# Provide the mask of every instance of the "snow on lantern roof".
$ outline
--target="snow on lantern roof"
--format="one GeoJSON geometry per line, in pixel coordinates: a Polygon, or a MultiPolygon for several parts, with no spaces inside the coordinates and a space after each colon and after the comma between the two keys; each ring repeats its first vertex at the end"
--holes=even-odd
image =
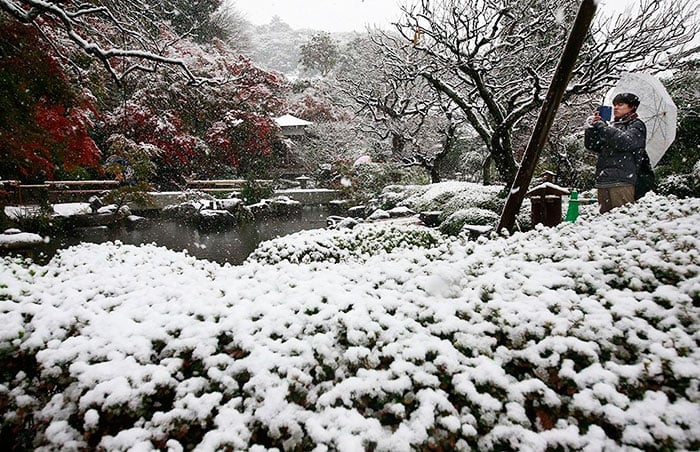
{"type": "Polygon", "coordinates": [[[286,114],[281,116],[274,118],[274,121],[281,127],[307,126],[313,124],[313,123],[296,117],[290,114],[286,114]]]}
{"type": "Polygon", "coordinates": [[[549,182],[544,182],[527,192],[526,196],[531,196],[554,195],[565,195],[569,194],[569,190],[553,183],[549,182]]]}

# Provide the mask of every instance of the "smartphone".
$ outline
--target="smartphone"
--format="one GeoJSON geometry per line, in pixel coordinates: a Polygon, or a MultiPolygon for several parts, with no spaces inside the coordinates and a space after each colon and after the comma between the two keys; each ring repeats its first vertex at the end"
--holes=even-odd
{"type": "Polygon", "coordinates": [[[600,115],[602,119],[606,121],[610,121],[612,118],[612,107],[610,106],[600,105],[597,109],[598,114],[600,115]]]}

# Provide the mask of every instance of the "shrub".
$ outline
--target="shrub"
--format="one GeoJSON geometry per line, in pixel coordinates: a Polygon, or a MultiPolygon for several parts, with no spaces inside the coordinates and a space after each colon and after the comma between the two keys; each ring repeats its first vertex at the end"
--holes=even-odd
{"type": "Polygon", "coordinates": [[[274,188],[268,184],[261,183],[255,180],[247,180],[240,192],[240,197],[246,205],[250,205],[255,204],[274,195],[274,188]]]}
{"type": "Polygon", "coordinates": [[[0,258],[0,442],[9,450],[459,450],[697,450],[700,446],[699,388],[700,354],[697,345],[699,298],[700,200],[648,195],[637,204],[573,223],[477,242],[452,239],[427,247],[365,258],[363,247],[388,249],[404,240],[402,232],[358,227],[323,242],[320,235],[292,237],[289,253],[347,241],[346,250],[363,255],[356,262],[264,265],[252,261],[241,267],[221,266],[151,245],[87,244],[64,250],[45,266],[12,258],[0,258]]]}
{"type": "Polygon", "coordinates": [[[391,163],[367,163],[346,168],[346,173],[341,173],[339,188],[344,191],[349,198],[353,200],[353,204],[365,204],[371,199],[377,196],[386,186],[395,185],[402,185],[425,184],[429,183],[429,178],[423,169],[415,167],[407,168],[391,163]]]}
{"type": "Polygon", "coordinates": [[[332,231],[319,230],[303,231],[280,238],[261,243],[252,254],[248,257],[248,261],[262,262],[268,264],[274,264],[284,261],[293,263],[363,261],[374,255],[415,248],[429,249],[436,246],[443,241],[438,232],[423,227],[391,226],[376,224],[359,225],[352,229],[340,229],[332,231]]]}
{"type": "Polygon", "coordinates": [[[693,176],[689,174],[680,174],[676,175],[670,175],[663,178],[658,182],[656,190],[659,194],[668,196],[671,195],[677,196],[682,198],[687,197],[696,197],[700,196],[700,190],[697,189],[693,179],[693,176]]]}
{"type": "Polygon", "coordinates": [[[449,215],[441,224],[439,229],[443,233],[450,235],[457,235],[461,232],[465,225],[492,226],[495,226],[500,217],[492,211],[478,208],[468,208],[466,209],[461,209],[449,215]]]}
{"type": "Polygon", "coordinates": [[[26,206],[15,209],[12,215],[9,219],[16,224],[18,228],[24,231],[42,234],[46,234],[56,230],[56,226],[60,226],[58,219],[54,218],[54,212],[52,207],[47,204],[39,206],[26,206]]]}

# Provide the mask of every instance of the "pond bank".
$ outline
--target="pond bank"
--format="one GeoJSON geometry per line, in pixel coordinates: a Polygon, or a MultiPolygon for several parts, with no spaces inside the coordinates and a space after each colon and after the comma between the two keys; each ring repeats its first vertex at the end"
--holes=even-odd
{"type": "MultiPolygon", "coordinates": [[[[300,203],[305,206],[314,205],[326,205],[340,198],[343,195],[338,190],[326,189],[284,189],[274,191],[274,196],[284,196],[300,203]]],[[[147,194],[151,198],[152,202],[148,205],[138,204],[130,204],[129,207],[133,210],[161,210],[168,206],[181,203],[183,192],[151,192],[147,194]]]]}
{"type": "Polygon", "coordinates": [[[237,265],[242,263],[260,242],[307,229],[325,228],[329,210],[322,206],[304,206],[296,215],[285,217],[264,217],[238,227],[221,230],[203,231],[189,224],[157,215],[155,211],[136,227],[127,225],[82,227],[59,232],[40,243],[34,243],[30,248],[21,250],[2,250],[4,255],[8,252],[17,253],[28,257],[37,262],[48,262],[59,250],[83,243],[95,243],[118,242],[136,245],[152,243],[177,251],[185,250],[191,255],[199,259],[205,259],[223,264],[237,265]]]}

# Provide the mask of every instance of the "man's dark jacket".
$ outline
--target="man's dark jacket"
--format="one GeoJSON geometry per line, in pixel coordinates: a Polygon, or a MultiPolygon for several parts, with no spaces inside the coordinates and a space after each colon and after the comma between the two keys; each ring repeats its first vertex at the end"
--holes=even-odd
{"type": "MultiPolygon", "coordinates": [[[[600,188],[628,184],[634,185],[638,184],[649,185],[648,177],[650,173],[653,186],[653,174],[646,150],[646,125],[633,114],[628,117],[618,120],[609,125],[602,121],[597,121],[590,127],[585,130],[584,144],[586,148],[598,154],[596,169],[596,186],[600,188]]],[[[637,186],[636,191],[636,198],[643,196],[651,187],[637,186]]]]}

